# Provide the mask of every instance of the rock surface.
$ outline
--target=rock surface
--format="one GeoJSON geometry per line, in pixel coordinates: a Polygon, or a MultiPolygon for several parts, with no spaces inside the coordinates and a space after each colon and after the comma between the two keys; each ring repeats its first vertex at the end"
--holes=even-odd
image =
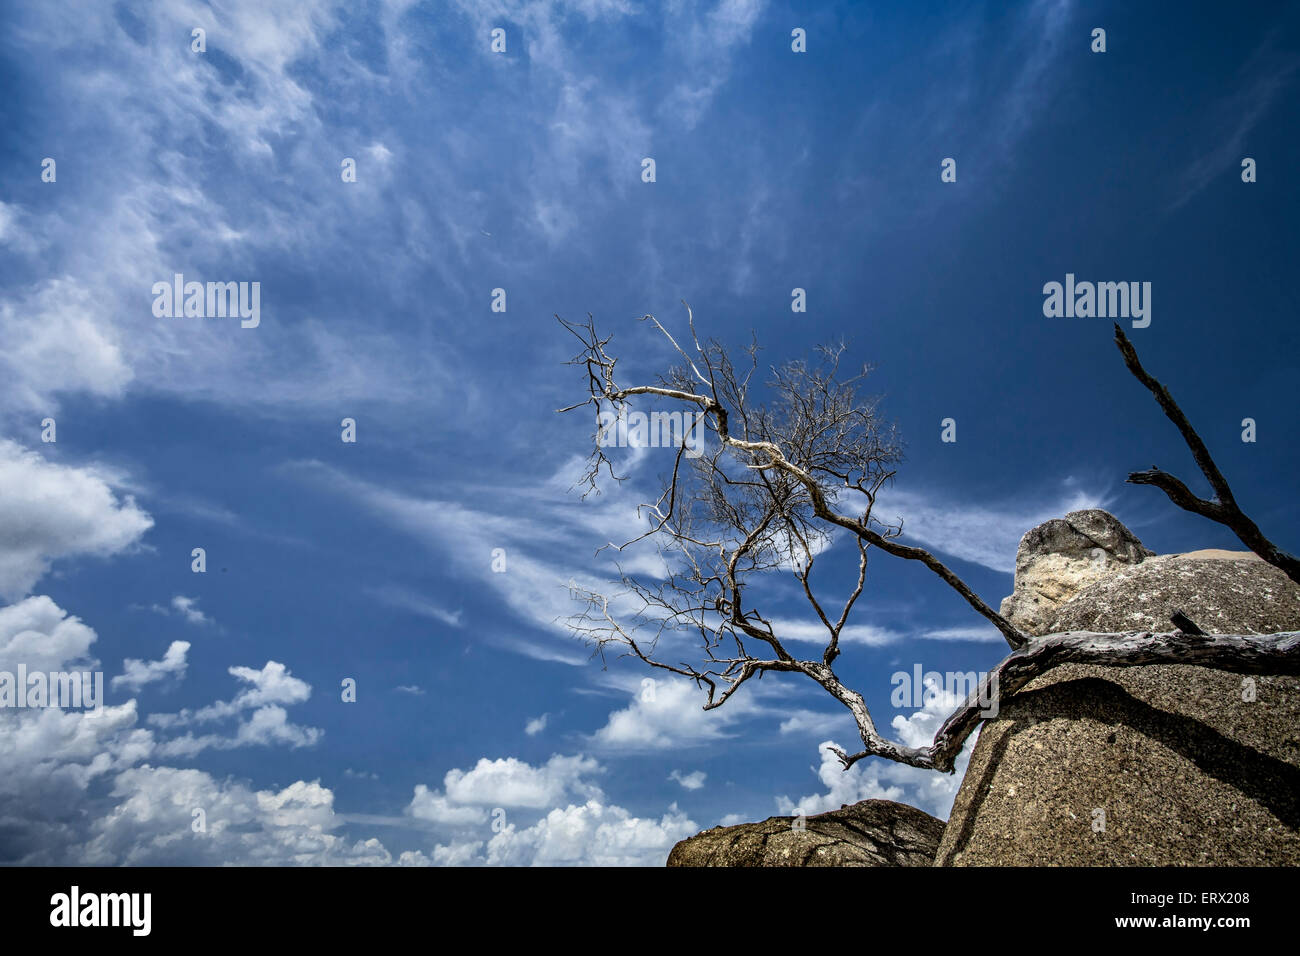
{"type": "MultiPolygon", "coordinates": [[[[935,859],[939,865],[1300,865],[1300,679],[1287,676],[1255,677],[1252,686],[1240,675],[1199,667],[1164,665],[1124,668],[1066,665],[1041,676],[1003,704],[998,718],[984,724],[935,859]]],[[[1254,555],[1229,552],[1193,552],[1109,563],[1110,571],[1074,588],[1072,596],[1048,612],[1045,601],[1012,604],[1014,624],[1038,634],[1070,629],[1102,630],[1173,629],[1168,614],[1180,609],[1207,632],[1271,632],[1300,629],[1300,587],[1254,555]]],[[[1020,581],[1025,549],[1062,543],[1076,556],[1077,541],[1057,527],[1026,534],[1017,563],[1016,593],[1051,593],[1041,583],[1020,581]]],[[[1027,575],[1070,566],[1065,562],[1024,561],[1027,575]]]]}
{"type": "Polygon", "coordinates": [[[793,828],[794,817],[773,817],[761,822],[713,828],[676,844],[667,859],[667,866],[793,867],[812,866],[931,866],[944,828],[943,822],[913,807],[885,800],[867,800],[836,810],[804,818],[803,830],[793,828]]]}
{"type": "Polygon", "coordinates": [[[1133,630],[1173,630],[1169,616],[1180,610],[1207,633],[1272,633],[1300,628],[1300,587],[1277,568],[1249,552],[1212,551],[1150,557],[1138,565],[1117,567],[1113,573],[1079,590],[1073,599],[1060,607],[1049,625],[1049,631],[1080,630],[1114,631],[1133,630]]]}
{"type": "Polygon", "coordinates": [[[1116,565],[1136,565],[1153,555],[1129,529],[1107,512],[1097,509],[1069,512],[1063,519],[1053,519],[1032,529],[1023,536],[1017,552],[1013,593],[1002,602],[1000,614],[1028,633],[1046,634],[1051,621],[1059,609],[1085,587],[1112,574],[1116,565]]]}

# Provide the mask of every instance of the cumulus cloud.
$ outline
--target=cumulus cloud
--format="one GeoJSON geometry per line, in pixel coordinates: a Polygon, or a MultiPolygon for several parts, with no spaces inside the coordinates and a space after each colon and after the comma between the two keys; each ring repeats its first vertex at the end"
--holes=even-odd
{"type": "Polygon", "coordinates": [[[283,704],[301,703],[309,698],[311,689],[309,684],[291,675],[283,663],[268,661],[261,670],[239,666],[229,668],[228,672],[249,686],[230,701],[219,701],[193,711],[186,709],[174,714],[151,714],[147,720],[151,725],[165,729],[219,721],[233,717],[241,717],[232,734],[207,733],[199,735],[189,732],[157,745],[160,755],[171,757],[190,757],[206,749],[230,749],[246,746],[284,745],[294,748],[314,746],[324,734],[319,728],[305,727],[291,723],[283,704]]]}
{"type": "Polygon", "coordinates": [[[316,782],[298,781],[280,790],[255,790],[239,782],[220,782],[201,770],[143,766],[119,773],[111,791],[112,811],[96,820],[79,862],[91,865],[221,865],[236,861],[243,865],[287,866],[304,865],[389,865],[394,858],[376,838],[351,842],[334,832],[342,822],[334,812],[332,791],[316,782]],[[201,819],[203,830],[195,830],[201,819]]]}
{"type": "Polygon", "coordinates": [[[294,748],[314,746],[323,735],[323,731],[317,728],[299,726],[290,722],[284,708],[274,705],[266,705],[259,708],[238,724],[232,737],[215,734],[196,735],[188,733],[159,744],[157,750],[161,755],[171,757],[189,757],[207,749],[233,749],[245,746],[259,746],[284,745],[294,748]]]}
{"type": "Polygon", "coordinates": [[[434,790],[423,784],[417,785],[405,812],[411,817],[434,824],[453,825],[479,824],[487,820],[487,808],[548,809],[574,796],[584,799],[601,797],[600,788],[585,778],[603,770],[595,759],[579,755],[565,756],[556,754],[545,763],[535,767],[516,758],[493,759],[482,758],[468,771],[454,768],[445,773],[442,791],[434,790]]]}
{"type": "Polygon", "coordinates": [[[50,280],[19,301],[0,301],[0,329],[5,331],[6,347],[0,354],[0,365],[5,371],[0,393],[12,408],[49,409],[56,407],[49,395],[59,391],[79,391],[109,397],[119,397],[134,376],[121,349],[118,332],[101,320],[101,307],[92,291],[69,277],[50,280]]]}
{"type": "Polygon", "coordinates": [[[525,733],[529,736],[535,736],[545,730],[548,722],[549,714],[545,713],[538,717],[532,718],[527,721],[525,725],[525,733]]]}
{"type": "Polygon", "coordinates": [[[705,771],[695,771],[683,774],[680,770],[675,769],[669,774],[669,779],[677,782],[686,790],[694,791],[704,788],[706,777],[705,771]]]}
{"type": "Polygon", "coordinates": [[[118,481],[113,475],[92,466],[72,466],[55,463],[8,440],[0,439],[0,486],[6,490],[0,497],[0,594],[12,601],[26,595],[56,560],[82,556],[107,557],[130,549],[153,524],[151,517],[137,506],[132,496],[117,494],[118,481]]]}
{"type": "Polygon", "coordinates": [[[185,709],[175,714],[152,714],[148,722],[159,727],[170,727],[214,721],[237,715],[246,710],[272,705],[301,703],[310,697],[311,689],[309,684],[291,675],[284,663],[269,661],[259,670],[242,666],[231,666],[227,672],[249,686],[229,701],[219,701],[193,711],[185,709]]]}
{"type": "Polygon", "coordinates": [[[554,809],[534,825],[520,829],[511,824],[487,842],[484,859],[488,865],[529,866],[662,866],[675,843],[700,830],[674,803],[659,820],[635,817],[627,809],[592,799],[583,804],[554,809]]]}
{"type": "Polygon", "coordinates": [[[585,797],[599,795],[600,789],[583,778],[601,771],[598,761],[588,757],[554,755],[543,765],[535,767],[515,758],[490,760],[484,757],[469,771],[449,770],[444,779],[444,786],[447,796],[456,803],[508,807],[544,808],[554,806],[571,794],[585,797]]]}
{"type": "MultiPolygon", "coordinates": [[[[660,820],[638,817],[623,807],[608,803],[598,787],[587,778],[603,770],[591,757],[554,755],[544,764],[534,766],[515,758],[481,759],[469,770],[452,769],[445,774],[443,792],[417,785],[406,814],[429,825],[457,831],[457,837],[434,846],[430,859],[434,865],[637,865],[662,866],[673,843],[699,830],[674,804],[660,820]],[[485,841],[478,832],[492,818],[495,834],[485,841]]],[[[703,785],[702,772],[682,776],[683,786],[703,785]]]]}
{"type": "Polygon", "coordinates": [[[431,790],[424,783],[416,786],[413,798],[407,808],[407,813],[417,819],[439,824],[476,824],[486,822],[487,812],[483,807],[457,805],[440,792],[431,790]]]}
{"type": "Polygon", "coordinates": [[[679,746],[709,742],[728,736],[726,728],[731,724],[753,714],[757,708],[753,695],[738,695],[729,700],[726,707],[710,711],[703,710],[701,693],[685,680],[662,680],[647,678],[651,683],[643,684],[634,692],[629,706],[611,713],[606,723],[590,738],[594,746],[623,751],[661,750],[679,746]]]}
{"type": "Polygon", "coordinates": [[[154,604],[151,609],[156,612],[164,615],[174,613],[181,616],[189,623],[200,625],[211,623],[211,619],[197,607],[198,599],[180,595],[172,597],[168,607],[164,607],[154,604]]]}
{"type": "Polygon", "coordinates": [[[174,677],[183,678],[187,668],[187,653],[191,646],[189,642],[181,641],[172,641],[161,660],[155,661],[146,661],[128,658],[123,663],[124,673],[112,679],[111,686],[114,690],[123,687],[135,693],[148,684],[174,677]]]}
{"type": "Polygon", "coordinates": [[[75,616],[70,616],[47,596],[33,596],[10,606],[0,607],[0,669],[14,671],[19,663],[25,664],[29,670],[56,671],[75,664],[94,666],[96,662],[90,657],[90,646],[96,639],[96,633],[75,616]]]}
{"type": "MultiPolygon", "coordinates": [[[[0,839],[0,862],[58,862],[65,849],[83,836],[89,790],[91,784],[152,756],[154,741],[152,733],[138,727],[134,700],[122,705],[104,708],[100,717],[89,717],[85,712],[56,709],[0,709],[0,839]]],[[[89,652],[97,637],[92,629],[57,606],[50,598],[40,595],[0,609],[0,670],[13,671],[19,663],[44,671],[97,667],[89,652]]]]}
{"type": "MultiPolygon", "coordinates": [[[[820,763],[815,772],[826,790],[792,801],[787,795],[776,798],[779,813],[813,815],[867,799],[885,799],[915,806],[941,819],[948,817],[969,762],[970,751],[979,735],[972,735],[956,762],[956,774],[949,775],[874,758],[858,762],[846,771],[830,748],[838,745],[832,740],[823,741],[819,746],[820,763]]],[[[927,699],[926,706],[907,715],[896,715],[891,722],[896,738],[908,747],[929,746],[940,725],[962,701],[957,694],[938,689],[927,699]]]]}
{"type": "MultiPolygon", "coordinates": [[[[215,865],[230,863],[288,865],[316,863],[386,865],[395,861],[376,839],[350,842],[336,833],[341,821],[333,811],[333,793],[316,782],[299,781],[279,790],[259,791],[237,781],[219,781],[203,771],[155,765],[159,759],[184,754],[185,744],[160,743],[153,731],[138,726],[137,702],[133,699],[119,706],[105,707],[99,717],[54,708],[0,709],[0,863],[40,865],[215,865]],[[204,830],[195,830],[196,810],[203,810],[204,830]]],[[[20,661],[32,669],[57,670],[98,666],[91,654],[96,632],[43,595],[0,609],[0,669],[13,670],[20,661]]],[[[287,723],[283,708],[264,701],[298,699],[306,687],[273,662],[261,671],[233,668],[252,687],[240,697],[256,710],[222,746],[264,743],[302,743],[308,733],[287,723]]],[[[161,662],[128,662],[127,675],[142,678],[162,666],[182,671],[185,642],[174,642],[161,662]]],[[[418,853],[397,860],[409,866],[429,862],[418,853]]]]}

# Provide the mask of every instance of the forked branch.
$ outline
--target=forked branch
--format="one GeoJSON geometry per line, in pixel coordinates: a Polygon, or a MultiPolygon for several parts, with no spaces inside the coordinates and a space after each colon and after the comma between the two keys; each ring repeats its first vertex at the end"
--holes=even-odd
{"type": "Polygon", "coordinates": [[[1179,507],[1224,525],[1234,532],[1246,546],[1264,560],[1285,572],[1294,581],[1300,584],[1300,561],[1271,542],[1237,504],[1231,488],[1215,463],[1206,446],[1168,390],[1144,369],[1133,346],[1121,328],[1115,324],[1115,341],[1129,370],[1152,394],[1166,415],[1178,428],[1196,463],[1213,490],[1216,498],[1209,500],[1198,497],[1178,478],[1157,468],[1131,473],[1126,480],[1131,483],[1152,485],[1162,490],[1179,507]]]}

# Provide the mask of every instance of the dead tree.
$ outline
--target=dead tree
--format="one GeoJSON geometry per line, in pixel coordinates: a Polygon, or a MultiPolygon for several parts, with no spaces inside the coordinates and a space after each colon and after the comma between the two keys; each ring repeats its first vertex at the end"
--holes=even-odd
{"type": "MultiPolygon", "coordinates": [[[[873,513],[880,489],[893,479],[902,449],[894,427],[882,418],[877,403],[857,394],[870,369],[841,375],[844,346],[819,349],[816,362],[791,361],[770,370],[768,379],[756,383],[758,347],[752,342],[738,368],[720,342],[700,341],[688,306],[689,352],[651,315],[644,316],[665,338],[680,360],[652,384],[622,385],[616,377],[617,359],[589,316],[586,323],[559,322],[583,344],[571,364],[586,370],[587,398],[563,409],[593,408],[599,423],[582,483],[591,494],[604,479],[622,481],[604,450],[634,398],[669,403],[694,412],[705,435],[677,435],[674,465],[657,500],[642,506],[648,530],[616,549],[653,538],[664,561],[664,574],[651,581],[620,571],[620,589],[612,594],[571,585],[582,606],[569,625],[603,657],[610,648],[692,681],[706,693],[705,710],[721,707],[746,681],[769,672],[801,673],[816,682],[851,712],[864,747],[857,753],[836,752],[846,769],[869,755],[952,773],[956,757],[990,705],[1055,666],[1070,662],[1108,665],[1194,664],[1247,674],[1300,674],[1300,634],[1206,635],[1183,617],[1169,633],[1061,633],[1031,639],[995,611],[932,553],[900,542],[903,521],[885,522],[873,513]],[[845,626],[864,589],[870,548],[925,565],[1002,633],[1012,651],[946,721],[929,747],[905,747],[880,735],[861,694],[843,685],[833,670],[845,626]],[[756,594],[767,575],[780,570],[792,573],[826,638],[819,658],[801,660],[790,652],[782,624],[763,612],[756,594]],[[858,551],[856,582],[833,608],[814,592],[811,576],[819,554],[847,531],[858,551]],[[683,635],[694,642],[693,660],[679,660],[683,635]]],[[[1115,339],[1129,369],[1152,393],[1181,432],[1217,498],[1199,499],[1178,479],[1157,469],[1130,474],[1128,481],[1158,486],[1178,505],[1229,526],[1250,549],[1300,582],[1300,563],[1271,543],[1238,507],[1223,476],[1168,391],[1146,372],[1118,325],[1115,339]]]]}

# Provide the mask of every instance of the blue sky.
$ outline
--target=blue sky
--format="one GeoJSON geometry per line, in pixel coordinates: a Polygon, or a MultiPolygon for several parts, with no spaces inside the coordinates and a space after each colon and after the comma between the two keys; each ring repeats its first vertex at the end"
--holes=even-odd
{"type": "MultiPolygon", "coordinates": [[[[908,446],[886,506],[993,605],[1010,592],[1016,542],[1029,527],[1076,507],[1106,506],[1158,552],[1242,546],[1227,532],[1122,479],[1151,463],[1196,479],[1178,435],[1118,360],[1108,319],[1044,317],[1043,284],[1065,278],[1152,283],[1151,325],[1128,331],[1149,369],[1173,388],[1249,512],[1285,548],[1300,541],[1294,510],[1295,236],[1299,12],[1286,4],[1255,3],[1248,14],[1204,4],[785,4],[755,0],[522,0],[257,3],[160,2],[4,5],[0,226],[0,663],[95,661],[113,683],[105,716],[5,711],[0,721],[0,860],[63,863],[661,863],[675,840],[716,824],[885,795],[946,816],[959,779],[869,761],[842,775],[818,745],[853,746],[852,722],[813,684],[768,678],[706,715],[693,688],[662,683],[652,704],[639,699],[644,670],[623,660],[603,669],[557,620],[573,610],[565,582],[606,582],[614,568],[598,546],[636,529],[634,511],[672,460],[662,448],[627,454],[627,484],[586,502],[573,492],[593,423],[553,411],[584,396],[557,313],[612,331],[626,379],[649,379],[672,359],[641,314],[682,332],[688,300],[703,332],[738,347],[756,332],[768,363],[806,356],[817,343],[846,340],[908,446]],[[261,322],[154,316],[152,286],[180,272],[196,281],[259,281],[261,322]],[[807,290],[807,313],[791,312],[791,289],[807,290]],[[957,442],[939,441],[945,417],[957,419],[957,442]],[[357,442],[340,441],[342,418],[357,421],[357,442]],[[206,549],[207,572],[191,572],[192,548],[206,549]],[[957,160],[957,182],[940,182],[945,157],[957,160]],[[1258,441],[1240,440],[1244,417],[1257,420],[1258,441]],[[807,53],[791,51],[793,28],[807,31],[807,53]],[[42,419],[56,419],[57,442],[41,441],[42,419]],[[1257,182],[1241,181],[1244,157],[1257,161],[1257,182]],[[343,679],[357,681],[356,703],[341,701],[343,679]]],[[[938,714],[889,706],[894,671],[988,669],[1006,650],[993,632],[925,569],[876,555],[839,672],[897,737],[932,734],[938,714]]],[[[772,579],[763,601],[792,622],[802,613],[790,579],[772,579]]],[[[828,590],[850,575],[857,554],[844,540],[829,550],[828,590]]]]}

